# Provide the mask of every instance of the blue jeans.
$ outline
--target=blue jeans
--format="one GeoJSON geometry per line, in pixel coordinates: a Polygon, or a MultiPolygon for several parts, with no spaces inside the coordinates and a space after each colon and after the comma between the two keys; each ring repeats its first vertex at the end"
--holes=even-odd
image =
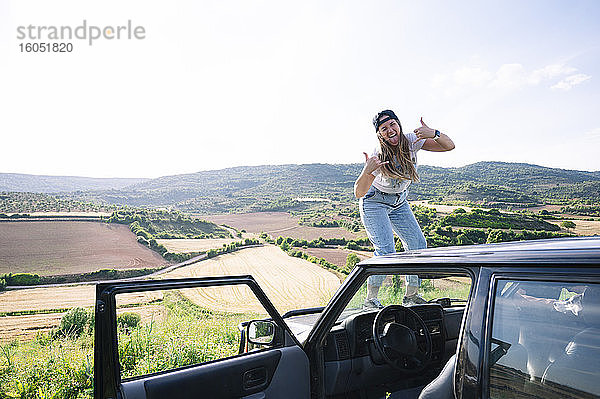
{"type": "MultiPolygon", "coordinates": [[[[394,231],[398,236],[405,250],[423,249],[427,247],[427,243],[407,200],[407,191],[397,194],[390,194],[382,192],[372,186],[367,193],[359,201],[359,207],[361,220],[366,230],[369,239],[374,247],[374,255],[378,256],[395,253],[394,231]]],[[[407,286],[420,287],[420,278],[415,275],[406,275],[407,286]]],[[[382,275],[369,276],[368,284],[380,286],[386,276],[382,275]]]]}

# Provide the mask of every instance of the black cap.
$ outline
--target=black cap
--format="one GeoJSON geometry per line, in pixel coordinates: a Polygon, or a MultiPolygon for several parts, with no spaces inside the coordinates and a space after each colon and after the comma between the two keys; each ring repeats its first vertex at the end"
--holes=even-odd
{"type": "Polygon", "coordinates": [[[377,132],[380,125],[392,119],[396,120],[400,125],[399,120],[395,113],[391,110],[384,110],[380,112],[376,114],[376,115],[373,119],[373,124],[375,128],[376,132],[377,132]]]}

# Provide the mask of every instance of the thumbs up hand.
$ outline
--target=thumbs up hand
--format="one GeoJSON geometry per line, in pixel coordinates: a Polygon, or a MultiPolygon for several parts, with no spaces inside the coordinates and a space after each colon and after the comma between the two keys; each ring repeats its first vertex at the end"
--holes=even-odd
{"type": "Polygon", "coordinates": [[[420,120],[421,126],[414,130],[415,135],[416,134],[417,138],[418,139],[413,142],[413,144],[421,140],[429,138],[434,138],[435,136],[435,129],[433,129],[427,126],[423,120],[422,116],[420,120]]]}

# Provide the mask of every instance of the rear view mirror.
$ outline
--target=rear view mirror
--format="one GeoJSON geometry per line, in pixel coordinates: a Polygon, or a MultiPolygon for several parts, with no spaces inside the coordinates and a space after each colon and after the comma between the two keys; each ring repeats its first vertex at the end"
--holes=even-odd
{"type": "Polygon", "coordinates": [[[266,320],[253,320],[248,325],[248,342],[255,344],[264,345],[269,345],[273,343],[275,337],[276,325],[274,322],[266,320]]]}

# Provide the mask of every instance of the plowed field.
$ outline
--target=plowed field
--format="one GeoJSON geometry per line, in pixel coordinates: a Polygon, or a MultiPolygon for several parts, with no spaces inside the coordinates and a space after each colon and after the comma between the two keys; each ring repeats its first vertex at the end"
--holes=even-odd
{"type": "Polygon", "coordinates": [[[372,253],[353,251],[345,249],[321,248],[301,248],[300,250],[303,252],[316,257],[322,258],[331,263],[341,267],[345,266],[348,254],[354,253],[362,260],[372,257],[372,253]]]}
{"type": "Polygon", "coordinates": [[[287,213],[283,212],[259,212],[257,213],[237,214],[215,215],[203,216],[203,218],[217,224],[226,224],[234,227],[239,230],[243,229],[251,233],[257,233],[264,232],[269,234],[274,237],[280,236],[311,240],[321,237],[326,238],[339,238],[354,239],[360,237],[355,233],[353,233],[343,228],[323,228],[298,225],[298,218],[291,216],[287,213]]]}
{"type": "Polygon", "coordinates": [[[36,273],[42,275],[72,274],[90,272],[102,269],[151,268],[163,266],[167,263],[159,254],[137,243],[135,235],[124,225],[90,222],[37,221],[33,222],[0,222],[0,273],[36,273]]]}

